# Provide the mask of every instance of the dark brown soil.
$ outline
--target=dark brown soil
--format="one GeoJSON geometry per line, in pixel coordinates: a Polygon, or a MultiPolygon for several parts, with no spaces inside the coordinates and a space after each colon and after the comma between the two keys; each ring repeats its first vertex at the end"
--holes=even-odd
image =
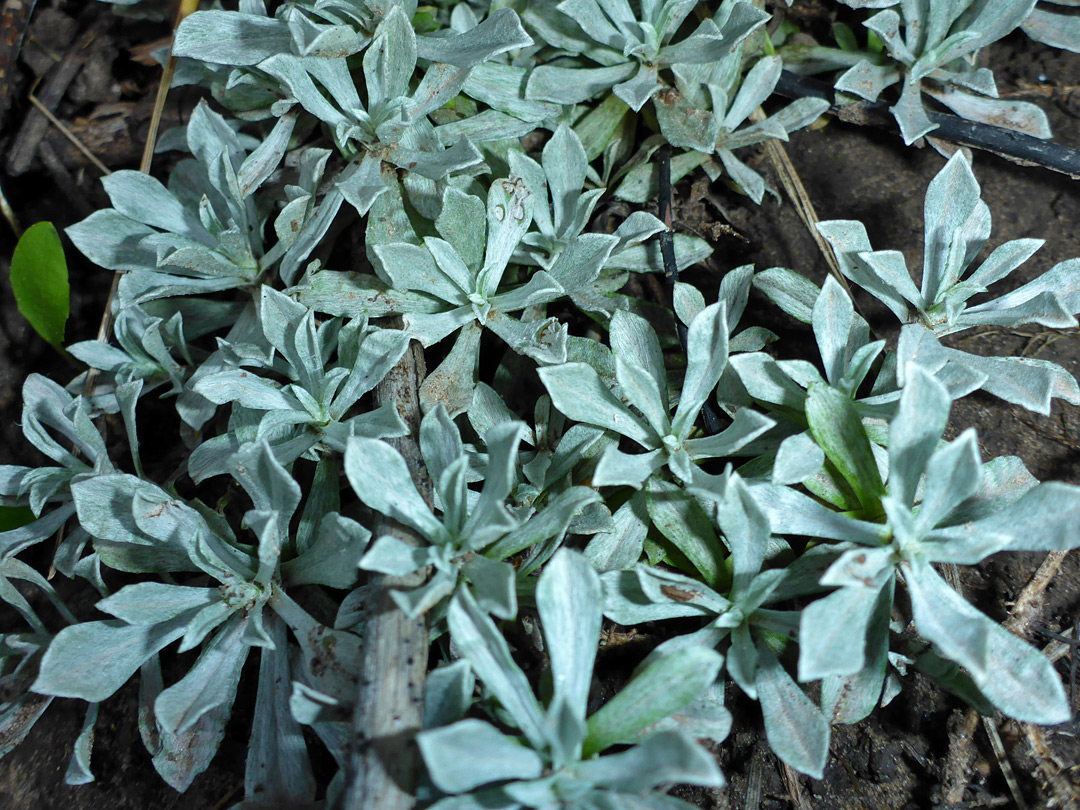
{"type": "MultiPolygon", "coordinates": [[[[852,810],[909,810],[942,806],[947,789],[950,733],[959,723],[965,706],[916,675],[909,675],[902,695],[862,725],[834,728],[830,762],[821,781],[786,775],[765,745],[755,705],[735,698],[736,730],[717,752],[730,784],[720,791],[679,793],[704,808],[852,810]]],[[[165,3],[146,2],[152,18],[116,17],[105,4],[40,0],[19,64],[9,66],[0,95],[12,104],[0,117],[1,153],[10,158],[31,108],[28,95],[34,75],[46,72],[95,22],[103,26],[100,38],[57,110],[111,169],[136,167],[159,71],[132,59],[143,46],[169,34],[165,3]]],[[[153,771],[136,728],[137,688],[131,684],[103,705],[93,763],[98,782],[81,788],[63,786],[63,775],[82,720],[82,703],[58,699],[21,746],[0,763],[0,807],[12,810],[117,810],[226,807],[240,797],[248,721],[238,717],[211,768],[182,796],[164,785],[153,771]]],[[[921,264],[923,194],[944,159],[932,149],[906,149],[896,136],[832,122],[820,130],[797,133],[785,147],[822,219],[861,219],[876,248],[902,250],[912,267],[921,264]]],[[[745,239],[720,236],[710,268],[688,274],[709,296],[723,270],[745,263],[792,267],[821,283],[827,267],[792,206],[769,200],[757,208],[718,184],[712,189],[681,184],[675,211],[682,227],[700,233],[721,220],[716,201],[745,239]]],[[[974,167],[995,220],[991,248],[1011,238],[1040,237],[1048,242],[1010,282],[1018,285],[1065,258],[1080,256],[1080,194],[1074,180],[977,154],[974,167]]],[[[975,396],[954,406],[954,429],[976,425],[985,457],[1019,455],[1037,477],[1080,483],[1079,409],[1058,403],[1049,417],[1036,416],[988,397],[975,396]]],[[[56,159],[36,158],[26,173],[0,172],[0,186],[24,226],[46,218],[62,228],[105,203],[97,171],[51,126],[44,139],[56,159]]],[[[1057,142],[1080,148],[1080,98],[1072,95],[1080,80],[1080,57],[1047,49],[1015,34],[989,52],[1001,92],[1036,101],[1048,112],[1057,142]]],[[[18,313],[6,284],[0,287],[0,463],[34,463],[38,460],[18,429],[21,380],[38,371],[65,382],[74,371],[35,335],[18,313]]],[[[1034,752],[1023,727],[996,718],[1005,754],[1029,808],[1080,806],[1080,746],[1073,723],[1043,732],[1050,751],[1034,752]]],[[[965,594],[989,614],[1002,620],[1044,555],[999,555],[960,574],[965,594]]],[[[1080,335],[1033,330],[987,330],[955,339],[971,352],[1042,357],[1080,374],[1080,335]]],[[[73,308],[68,341],[94,338],[110,278],[69,249],[73,308]]],[[[967,786],[960,807],[1014,806],[1014,799],[982,725],[974,733],[974,762],[963,771],[967,786]]],[[[1073,553],[1047,591],[1037,625],[1062,633],[1080,619],[1080,559],[1073,553]]],[[[820,27],[828,12],[815,3],[796,3],[796,18],[809,27],[820,27]]],[[[175,124],[193,104],[190,92],[171,95],[168,116],[175,124]]],[[[858,301],[863,311],[885,335],[896,336],[870,299],[858,301]]],[[[0,221],[0,264],[6,265],[14,245],[11,228],[0,221]]],[[[780,350],[800,352],[810,332],[786,331],[780,350]]],[[[775,319],[768,301],[754,297],[748,318],[775,319]]],[[[1058,666],[1067,684],[1070,676],[1067,657],[1058,666]]],[[[0,627],[15,626],[0,608],[0,627]]],[[[1036,633],[1029,640],[1043,646],[1048,640],[1036,633]]],[[[754,165],[771,173],[762,155],[754,165]]]]}

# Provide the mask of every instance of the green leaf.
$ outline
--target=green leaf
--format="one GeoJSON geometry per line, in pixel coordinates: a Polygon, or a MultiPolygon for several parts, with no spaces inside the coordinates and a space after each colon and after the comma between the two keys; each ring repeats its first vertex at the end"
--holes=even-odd
{"type": "Polygon", "coordinates": [[[817,443],[855,491],[867,516],[881,515],[881,497],[884,487],[865,431],[851,398],[839,391],[824,384],[814,383],[809,387],[806,404],[806,414],[811,433],[817,443]]]}
{"type": "Polygon", "coordinates": [[[12,256],[10,279],[19,310],[41,336],[52,345],[58,346],[63,343],[66,322],[69,315],[69,295],[68,270],[60,238],[51,222],[40,222],[30,227],[20,239],[12,256]]]}
{"type": "Polygon", "coordinates": [[[36,519],[34,513],[29,507],[23,506],[16,506],[12,507],[0,507],[0,532],[5,532],[25,526],[31,523],[36,519]]]}

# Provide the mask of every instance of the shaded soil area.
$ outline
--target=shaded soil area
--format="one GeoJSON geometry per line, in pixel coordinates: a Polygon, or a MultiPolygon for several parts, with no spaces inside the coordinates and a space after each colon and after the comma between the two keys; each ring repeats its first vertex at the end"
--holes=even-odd
{"type": "MultiPolygon", "coordinates": [[[[734,695],[735,731],[717,753],[730,784],[723,790],[676,792],[704,808],[872,810],[1015,806],[1014,788],[1029,807],[1080,807],[1080,745],[1075,724],[1037,731],[998,717],[964,734],[965,706],[915,673],[907,675],[902,695],[857,727],[834,727],[830,762],[820,782],[787,772],[768,750],[756,705],[734,695]]],[[[110,169],[137,167],[159,73],[147,55],[169,31],[167,3],[145,2],[146,10],[119,17],[105,4],[40,0],[17,57],[0,78],[1,189],[23,226],[48,219],[61,229],[107,203],[99,182],[101,174],[28,100],[53,92],[55,113],[110,169]],[[55,81],[57,69],[73,59],[79,63],[64,88],[55,81]]],[[[103,705],[93,763],[96,783],[76,788],[61,784],[84,711],[78,701],[57,700],[22,745],[0,762],[0,806],[9,810],[177,808],[221,808],[240,798],[248,725],[243,694],[215,764],[182,796],[163,784],[154,772],[136,729],[137,685],[133,682],[103,705]]],[[[927,184],[945,160],[933,149],[906,149],[897,136],[833,122],[817,130],[797,133],[785,147],[821,219],[858,219],[865,223],[875,248],[901,250],[911,267],[921,265],[923,197],[927,184]]],[[[723,185],[686,181],[677,188],[676,227],[717,238],[710,265],[685,274],[711,299],[722,272],[739,264],[791,267],[821,283],[828,268],[790,202],[753,205],[723,185]],[[739,235],[715,234],[714,225],[727,222],[739,235]]],[[[1008,281],[1017,286],[1063,259],[1080,256],[1080,186],[1062,176],[976,154],[974,166],[995,223],[989,248],[1019,237],[1046,238],[1046,245],[1008,281]]],[[[1038,478],[1080,483],[1080,409],[1056,402],[1050,416],[1038,416],[984,395],[954,405],[952,431],[976,426],[984,456],[1018,455],[1038,478]]],[[[1049,50],[1016,34],[989,51],[1002,94],[1035,101],[1048,113],[1057,141],[1080,148],[1080,56],[1049,50]]],[[[0,463],[32,464],[40,461],[18,428],[21,381],[32,371],[66,382],[76,371],[35,335],[19,314],[7,284],[0,289],[0,463]]],[[[998,555],[959,574],[964,595],[993,617],[1004,620],[1044,554],[998,555]]],[[[1080,375],[1080,334],[1034,328],[1019,330],[983,329],[953,339],[967,350],[990,355],[1016,354],[1048,359],[1080,375]]],[[[88,265],[68,244],[73,296],[68,342],[94,338],[110,282],[109,274],[88,265]]],[[[1046,591],[1034,627],[1065,634],[1080,618],[1080,555],[1070,554],[1046,591]]],[[[163,130],[180,123],[198,95],[183,90],[170,95],[163,130]]],[[[781,353],[809,354],[810,333],[786,327],[776,348],[781,353]]],[[[896,328],[868,296],[857,304],[882,335],[895,341],[896,328]]],[[[797,3],[793,16],[811,29],[821,28],[829,12],[814,3],[797,3]]],[[[756,294],[746,318],[773,326],[782,322],[769,302],[756,294]]],[[[12,229],[0,222],[0,263],[4,276],[14,243],[12,229]]],[[[764,152],[746,158],[780,186],[764,152]]],[[[1071,674],[1068,654],[1057,665],[1067,685],[1071,674]]],[[[1051,640],[1037,628],[1028,638],[1041,647],[1051,640]]],[[[17,626],[1,607],[0,627],[17,626]]],[[[89,618],[92,599],[74,602],[89,618]]]]}

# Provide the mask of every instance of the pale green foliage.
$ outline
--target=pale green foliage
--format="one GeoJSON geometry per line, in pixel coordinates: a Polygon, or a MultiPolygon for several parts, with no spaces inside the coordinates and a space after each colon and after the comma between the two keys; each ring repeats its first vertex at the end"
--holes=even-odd
{"type": "MultiPolygon", "coordinates": [[[[872,295],[902,322],[895,349],[875,335],[838,279],[817,285],[789,268],[728,269],[715,292],[673,282],[670,312],[634,298],[629,274],[661,271],[660,218],[627,205],[656,198],[659,147],[673,145],[672,177],[726,174],[757,202],[767,186],[733,151],[790,134],[824,111],[824,101],[767,107],[783,67],[760,30],[767,16],[749,1],[725,0],[710,11],[686,0],[586,0],[445,8],[378,0],[299,0],[193,13],[176,35],[180,82],[202,82],[236,119],[201,104],[166,143],[190,151],[166,182],[120,170],[103,181],[113,205],[67,230],[75,245],[100,267],[122,272],[111,344],[86,340],[67,348],[90,368],[66,388],[35,374],[23,384],[23,434],[52,464],[0,467],[0,505],[13,522],[0,533],[0,597],[22,620],[0,639],[0,756],[21,740],[55,696],[88,703],[66,781],[89,782],[97,707],[139,672],[141,736],[162,778],[182,792],[211,761],[223,738],[245,665],[256,694],[242,808],[336,805],[345,785],[367,599],[378,577],[411,577],[390,592],[397,609],[426,623],[438,658],[426,681],[420,800],[438,808],[686,808],[657,787],[675,782],[718,787],[724,779],[700,739],[723,745],[732,723],[724,702],[732,684],[760,705],[768,744],[787,765],[819,779],[826,768],[831,723],[856,722],[900,693],[899,673],[911,665],[979,708],[1042,724],[1068,720],[1068,702],[1051,662],[965,601],[932,566],[977,563],[999,551],[1068,550],[1080,544],[1080,488],[1036,481],[1017,458],[982,460],[973,430],[942,441],[952,402],[979,389],[1043,414],[1056,398],[1080,403],[1080,387],[1064,368],[1030,358],[980,357],[940,341],[973,326],[1075,328],[1080,307],[1080,259],[1068,260],[1002,296],[970,304],[1036,252],[1036,238],[1002,244],[973,269],[990,236],[990,217],[969,164],[956,155],[929,185],[921,287],[896,251],[873,251],[860,222],[827,220],[820,225],[860,303],[872,295]],[[623,626],[650,622],[660,641],[614,698],[591,704],[604,615],[623,626]],[[776,334],[749,321],[753,286],[811,331],[821,362],[786,359],[776,334]],[[74,614],[21,554],[56,537],[52,565],[93,595],[98,613],[74,614]],[[411,373],[422,348],[434,368],[419,384],[419,425],[384,393],[411,373]],[[302,726],[307,724],[341,769],[329,785],[317,785],[302,726]],[[172,442],[154,422],[173,396],[180,432],[172,442]],[[117,413],[125,431],[107,444],[95,418],[117,413]],[[39,590],[32,601],[13,582],[39,590]]],[[[852,69],[906,84],[897,118],[917,134],[922,82],[993,89],[969,55],[1020,21],[1032,2],[933,2],[919,39],[891,7],[871,19],[894,60],[852,69]]],[[[681,270],[712,252],[704,239],[675,233],[669,256],[681,270]]]]}

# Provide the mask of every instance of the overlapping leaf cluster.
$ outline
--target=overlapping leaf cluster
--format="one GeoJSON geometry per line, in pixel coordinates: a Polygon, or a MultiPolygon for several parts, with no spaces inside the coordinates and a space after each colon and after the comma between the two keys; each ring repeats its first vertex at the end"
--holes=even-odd
{"type": "MultiPolygon", "coordinates": [[[[822,222],[846,278],[900,319],[899,344],[887,350],[833,277],[820,288],[791,269],[730,268],[715,291],[674,284],[671,314],[626,294],[629,273],[660,271],[657,217],[609,204],[608,193],[639,202],[654,194],[653,150],[662,143],[689,150],[672,163],[728,176],[758,201],[766,185],[732,150],[786,135],[823,112],[818,102],[757,114],[779,78],[780,57],[764,54],[763,11],[748,2],[590,0],[446,8],[370,0],[297,0],[276,5],[241,0],[238,10],[198,11],[177,32],[183,75],[206,84],[231,118],[202,103],[176,142],[190,152],[164,183],[132,171],[105,180],[113,206],[67,230],[77,247],[103,268],[121,272],[113,344],[78,342],[69,351],[93,370],[64,387],[34,374],[24,384],[23,433],[55,466],[0,467],[0,504],[25,509],[31,520],[0,535],[0,596],[27,624],[0,637],[0,756],[21,739],[55,696],[89,704],[67,779],[88,782],[96,707],[139,673],[141,735],[162,778],[183,791],[214,757],[242,682],[256,691],[242,808],[331,805],[345,787],[343,769],[329,785],[316,785],[302,725],[308,725],[340,767],[347,763],[369,578],[414,575],[420,584],[392,592],[397,609],[426,620],[441,656],[428,678],[420,749],[427,771],[417,795],[437,808],[677,808],[686,804],[654,789],[671,781],[718,787],[724,780],[702,741],[724,743],[731,686],[759,703],[772,750],[795,769],[820,778],[826,765],[830,724],[856,722],[898,694],[910,667],[983,709],[1046,724],[1070,717],[1060,678],[1042,655],[962,599],[933,564],[975,564],[997,551],[1064,550],[1080,544],[1080,488],[1035,481],[1018,458],[982,460],[973,431],[943,442],[952,402],[979,389],[1043,414],[1056,398],[1080,404],[1080,387],[1066,370],[1041,360],[979,357],[942,344],[941,337],[979,325],[1074,327],[1080,307],[1080,259],[1064,262],[999,298],[968,306],[1037,251],[1037,239],[1005,243],[969,271],[990,237],[990,214],[967,162],[957,154],[929,186],[920,288],[897,251],[873,250],[860,222],[822,222]],[[623,626],[683,620],[603,706],[592,698],[603,616],[623,626]],[[754,286],[813,332],[821,362],[777,359],[772,331],[741,326],[754,286]],[[378,389],[415,340],[440,360],[418,391],[424,416],[416,435],[378,389]],[[75,616],[27,559],[51,561],[44,542],[56,536],[55,570],[96,590],[98,616],[75,616]],[[168,448],[146,424],[172,397],[181,430],[168,448]],[[105,414],[124,427],[130,458],[112,458],[101,430],[105,414]],[[508,630],[538,625],[531,650],[510,646],[508,630]],[[414,440],[423,473],[385,440],[414,440]],[[416,545],[383,531],[388,519],[414,531],[416,545]]],[[[707,257],[708,244],[688,236],[673,241],[680,265],[707,257]]],[[[962,52],[921,61],[932,79],[968,76],[933,72],[962,52]]]]}

